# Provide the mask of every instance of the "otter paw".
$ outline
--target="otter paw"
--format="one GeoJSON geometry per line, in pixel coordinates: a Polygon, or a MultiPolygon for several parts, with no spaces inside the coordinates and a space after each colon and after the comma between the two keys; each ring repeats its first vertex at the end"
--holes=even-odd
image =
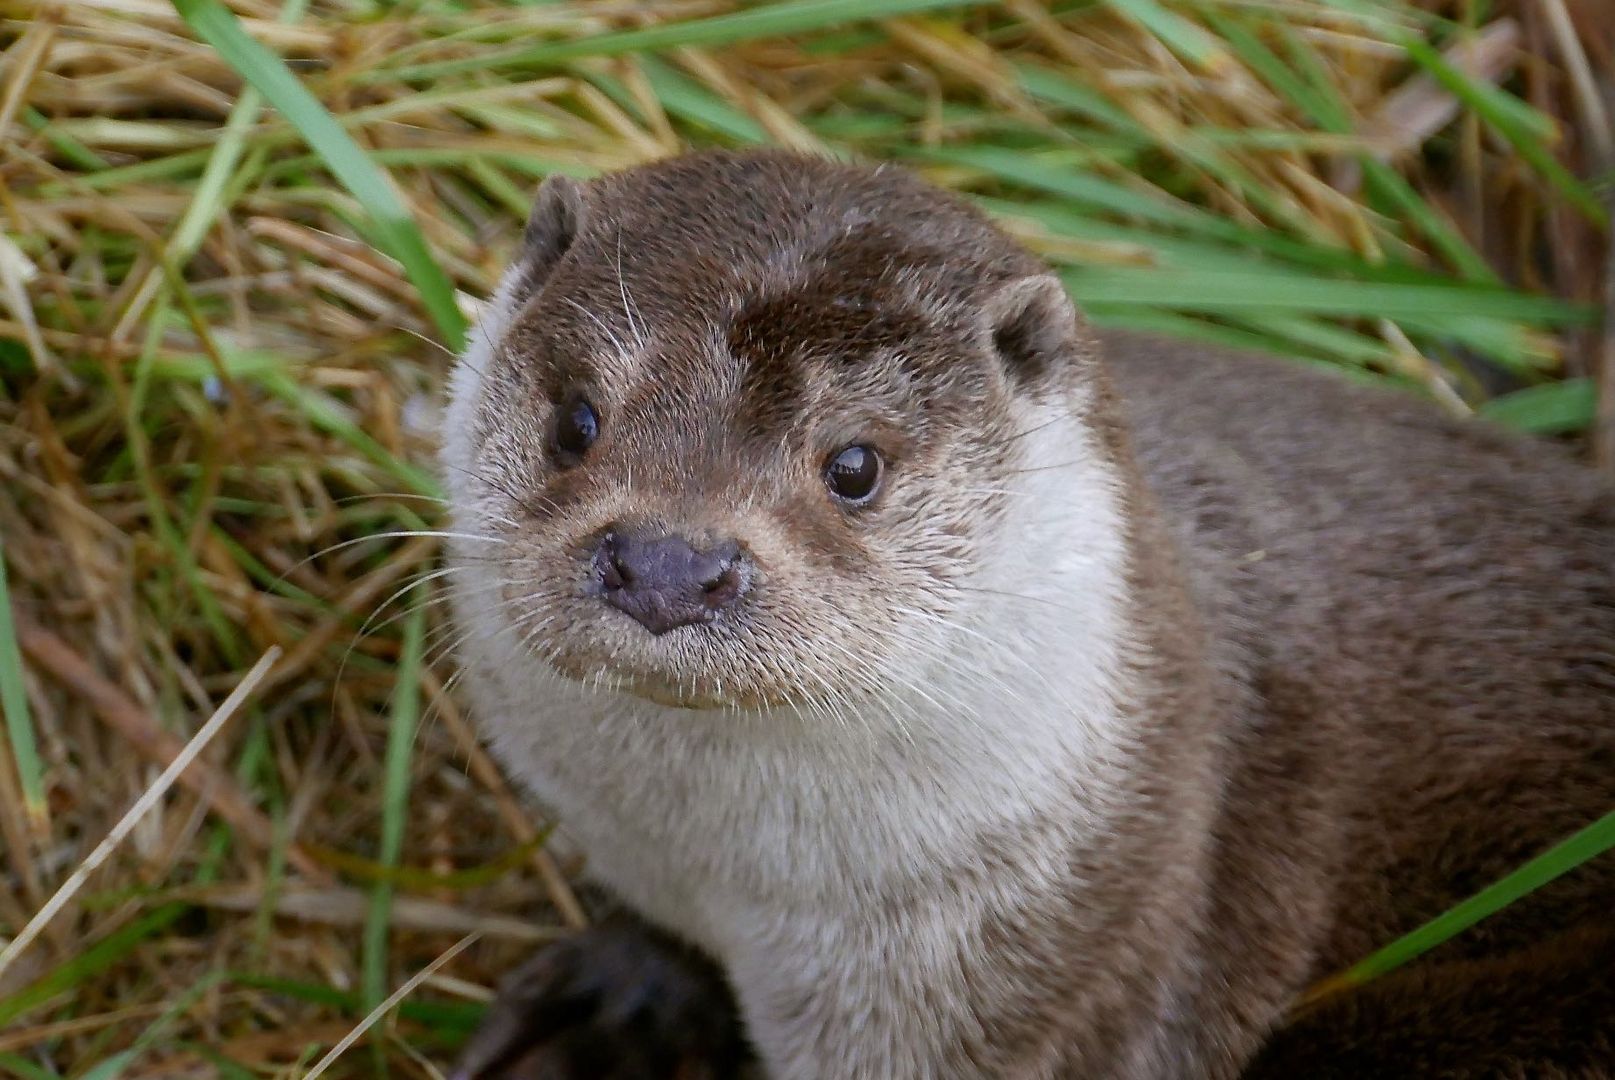
{"type": "Polygon", "coordinates": [[[617,1080],[725,1080],[739,1076],[746,1054],[735,1004],[720,970],[703,956],[641,925],[631,924],[593,928],[546,947],[505,977],[481,1026],[464,1048],[451,1080],[567,1080],[571,1078],[613,1078],[617,1080]]]}

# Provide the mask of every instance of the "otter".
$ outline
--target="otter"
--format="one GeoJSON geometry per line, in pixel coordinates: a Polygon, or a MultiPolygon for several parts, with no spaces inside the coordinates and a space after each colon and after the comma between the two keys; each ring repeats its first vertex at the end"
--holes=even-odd
{"type": "Polygon", "coordinates": [[[442,454],[452,505],[453,597],[471,706],[494,753],[580,849],[616,913],[516,970],[459,1063],[458,1077],[731,1075],[753,1067],[772,1077],[1230,1077],[1244,1075],[1605,1075],[1615,1047],[1610,859],[1586,864],[1395,975],[1285,1021],[1305,988],[1423,922],[1615,805],[1615,491],[1556,450],[1298,365],[1088,327],[1051,271],[966,203],[902,171],[771,152],[700,152],[580,183],[557,177],[542,184],[519,251],[451,381],[442,454]]]}

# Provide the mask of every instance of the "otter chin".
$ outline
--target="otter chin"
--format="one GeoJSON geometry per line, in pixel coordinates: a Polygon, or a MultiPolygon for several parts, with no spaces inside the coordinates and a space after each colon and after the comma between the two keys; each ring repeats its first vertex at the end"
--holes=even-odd
{"type": "Polygon", "coordinates": [[[1567,873],[1395,977],[1290,1015],[1312,985],[1425,922],[1615,804],[1615,491],[1552,449],[1297,365],[1088,326],[1053,273],[972,207],[902,171],[761,152],[691,154],[581,183],[554,177],[541,188],[515,258],[451,381],[442,452],[452,512],[452,596],[470,707],[495,756],[581,852],[613,915],[513,972],[455,1075],[466,1078],[733,1075],[748,1054],[773,1078],[1605,1075],[1615,1055],[1615,859],[1567,873]]]}

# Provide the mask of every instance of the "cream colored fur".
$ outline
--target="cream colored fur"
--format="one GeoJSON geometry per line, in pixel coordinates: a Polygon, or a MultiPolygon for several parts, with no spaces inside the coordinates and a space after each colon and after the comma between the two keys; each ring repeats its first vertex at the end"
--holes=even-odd
{"type": "MultiPolygon", "coordinates": [[[[971,993],[955,962],[983,908],[1007,910],[1038,889],[1067,887],[1053,880],[1074,829],[1103,830],[1127,738],[1116,718],[1125,623],[1121,490],[1079,417],[1086,403],[1074,401],[1020,417],[1021,470],[998,496],[1009,501],[1016,526],[968,587],[947,626],[925,617],[907,629],[949,662],[892,672],[884,692],[833,718],[788,708],[756,713],[671,708],[562,677],[520,642],[503,608],[485,599],[497,585],[486,544],[457,540],[456,617],[467,634],[465,687],[496,753],[586,853],[589,874],[647,917],[707,950],[729,971],[751,1035],[771,1073],[784,1078],[924,1076],[969,1017],[971,993]],[[998,890],[939,905],[937,871],[977,859],[981,835],[1054,813],[1063,826],[1011,853],[1019,872],[998,875],[998,890]],[[1089,794],[1079,822],[1069,821],[1070,785],[1076,777],[1089,794]],[[929,1014],[894,1012],[891,1002],[925,1001],[929,1014]],[[1036,594],[1025,603],[1002,603],[1005,593],[1036,594]],[[826,979],[842,984],[834,995],[816,992],[826,979]]],[[[479,469],[469,437],[485,368],[513,316],[509,282],[497,294],[452,382],[444,449],[456,532],[477,536],[496,529],[464,479],[479,469]]]]}

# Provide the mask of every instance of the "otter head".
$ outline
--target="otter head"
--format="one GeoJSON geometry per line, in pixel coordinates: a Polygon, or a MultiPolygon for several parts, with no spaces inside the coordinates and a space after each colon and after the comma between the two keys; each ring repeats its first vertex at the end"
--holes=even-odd
{"type": "MultiPolygon", "coordinates": [[[[518,256],[454,379],[444,457],[464,569],[461,601],[492,612],[492,631],[518,643],[525,661],[609,691],[690,707],[814,708],[907,683],[922,694],[926,664],[942,662],[938,643],[967,623],[967,609],[1049,566],[1040,535],[1015,527],[1029,472],[1062,463],[1034,460],[1043,429],[1069,418],[1094,372],[1079,320],[1057,280],[969,208],[899,172],[866,170],[782,154],[708,154],[676,159],[583,184],[555,177],[542,186],[518,256]]],[[[1085,452],[1066,437],[1067,458],[1085,452]]]]}

